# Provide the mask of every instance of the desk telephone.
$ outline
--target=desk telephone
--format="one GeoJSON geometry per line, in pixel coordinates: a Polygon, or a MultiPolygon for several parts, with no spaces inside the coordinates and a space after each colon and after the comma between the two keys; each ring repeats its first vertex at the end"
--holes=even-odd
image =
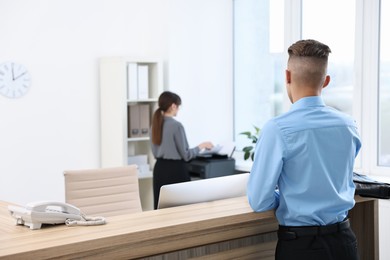
{"type": "Polygon", "coordinates": [[[29,203],[24,207],[9,205],[8,209],[10,213],[16,220],[16,225],[25,225],[30,227],[30,229],[40,229],[43,224],[62,224],[64,223],[69,226],[74,225],[96,225],[105,224],[105,219],[102,217],[87,217],[76,207],[67,203],[47,201],[41,201],[37,202],[29,203]]]}

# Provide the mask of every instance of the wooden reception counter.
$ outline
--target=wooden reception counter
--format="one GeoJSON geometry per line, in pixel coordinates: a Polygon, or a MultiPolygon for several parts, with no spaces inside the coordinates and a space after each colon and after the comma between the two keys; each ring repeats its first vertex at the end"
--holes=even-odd
{"type": "MultiPolygon", "coordinates": [[[[31,230],[25,226],[16,226],[15,221],[10,215],[7,208],[8,203],[0,200],[0,258],[13,259],[47,259],[51,258],[68,259],[76,258],[89,259],[164,259],[187,259],[191,258],[204,259],[274,259],[274,251],[276,244],[276,232],[278,225],[272,211],[261,213],[253,213],[244,197],[230,199],[151,211],[107,218],[108,224],[100,226],[80,226],[68,227],[64,225],[46,226],[39,230],[31,230]]],[[[378,228],[377,217],[378,205],[376,199],[367,199],[356,197],[356,206],[350,213],[352,226],[358,238],[361,259],[378,259],[378,228]]]]}

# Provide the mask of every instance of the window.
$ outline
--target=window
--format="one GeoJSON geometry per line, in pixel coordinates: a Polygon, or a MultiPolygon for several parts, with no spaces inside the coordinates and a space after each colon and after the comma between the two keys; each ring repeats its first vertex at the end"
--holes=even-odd
{"type": "Polygon", "coordinates": [[[238,149],[248,145],[248,140],[238,134],[245,131],[254,131],[253,126],[261,127],[266,121],[282,112],[282,103],[284,88],[284,72],[285,64],[283,64],[284,5],[284,0],[261,1],[255,0],[235,0],[234,2],[234,133],[238,149]]]}
{"type": "Polygon", "coordinates": [[[328,87],[323,90],[323,97],[326,104],[351,115],[353,114],[353,87],[354,71],[355,21],[355,0],[327,0],[325,4],[323,0],[302,0],[302,39],[314,39],[328,45],[332,52],[329,57],[328,73],[331,77],[331,81],[328,87]]]}
{"type": "Polygon", "coordinates": [[[390,50],[388,46],[390,46],[390,0],[381,0],[380,33],[380,61],[379,84],[379,116],[378,145],[379,143],[378,152],[378,166],[390,166],[390,96],[390,50]]]}
{"type": "Polygon", "coordinates": [[[360,172],[368,174],[390,175],[390,47],[390,0],[374,0],[370,1],[358,0],[266,0],[262,1],[252,0],[233,0],[234,12],[234,118],[235,136],[238,150],[249,143],[239,133],[253,129],[252,125],[262,127],[267,120],[286,111],[288,100],[285,94],[284,70],[287,56],[286,49],[292,43],[300,39],[316,39],[328,45],[332,51],[329,57],[328,73],[331,77],[331,82],[323,91],[323,97],[326,104],[350,115],[356,119],[362,139],[362,149],[355,165],[360,172]]]}

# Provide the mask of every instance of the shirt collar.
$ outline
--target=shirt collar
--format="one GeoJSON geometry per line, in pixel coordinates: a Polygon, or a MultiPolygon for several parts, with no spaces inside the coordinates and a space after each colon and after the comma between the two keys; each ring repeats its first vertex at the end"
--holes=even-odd
{"type": "Polygon", "coordinates": [[[325,104],[321,96],[308,96],[310,97],[305,97],[300,99],[294,103],[292,104],[291,109],[292,110],[304,108],[308,107],[325,106],[325,104]]]}

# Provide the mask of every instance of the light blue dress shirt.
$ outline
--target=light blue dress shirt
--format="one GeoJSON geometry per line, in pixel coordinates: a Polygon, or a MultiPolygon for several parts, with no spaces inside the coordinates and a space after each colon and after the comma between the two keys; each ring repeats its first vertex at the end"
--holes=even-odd
{"type": "Polygon", "coordinates": [[[354,195],[353,170],[355,158],[360,150],[361,144],[356,125],[352,118],[332,108],[325,105],[321,97],[314,96],[300,99],[292,105],[291,109],[286,113],[268,121],[262,129],[255,150],[255,156],[248,183],[247,192],[249,203],[254,211],[259,212],[276,209],[276,216],[280,225],[293,226],[328,225],[344,220],[348,212],[354,205],[354,195]],[[274,191],[277,186],[279,191],[274,191]]]}

